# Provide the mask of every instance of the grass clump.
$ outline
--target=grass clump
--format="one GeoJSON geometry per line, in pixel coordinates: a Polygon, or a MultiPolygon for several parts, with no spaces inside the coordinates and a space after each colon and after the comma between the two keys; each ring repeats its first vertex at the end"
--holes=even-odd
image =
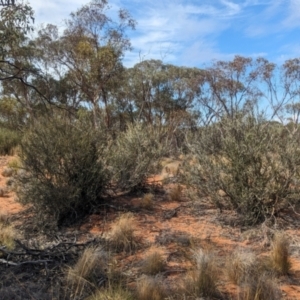
{"type": "Polygon", "coordinates": [[[8,219],[5,215],[1,213],[0,216],[0,246],[3,246],[10,250],[14,249],[15,245],[15,240],[17,237],[17,233],[13,226],[11,225],[10,224],[8,219]]]}
{"type": "Polygon", "coordinates": [[[277,273],[281,275],[287,275],[290,270],[291,266],[289,250],[289,241],[287,236],[282,233],[276,233],[274,237],[270,258],[270,263],[273,270],[277,273]]]}
{"type": "Polygon", "coordinates": [[[247,252],[235,251],[227,260],[226,264],[225,265],[225,272],[230,281],[234,283],[234,284],[238,284],[245,281],[246,277],[249,276],[253,275],[253,274],[256,270],[256,258],[254,254],[252,253],[247,252]]]}
{"type": "Polygon", "coordinates": [[[106,276],[105,271],[106,268],[107,254],[101,249],[93,247],[90,247],[85,249],[75,265],[67,270],[66,281],[67,281],[67,285],[71,294],[71,298],[74,299],[78,297],[82,297],[91,294],[97,285],[100,280],[106,280],[106,276]]]}
{"type": "Polygon", "coordinates": [[[201,250],[194,253],[194,257],[196,265],[195,269],[188,273],[184,281],[183,291],[189,295],[193,297],[218,297],[220,294],[217,287],[218,277],[217,268],[216,263],[214,257],[205,253],[201,250]]]}
{"type": "Polygon", "coordinates": [[[22,164],[20,159],[19,157],[15,157],[8,162],[8,167],[12,169],[16,172],[20,169],[22,168],[22,164]]]}
{"type": "Polygon", "coordinates": [[[155,276],[155,277],[143,275],[137,282],[136,293],[137,298],[135,299],[144,300],[162,300],[166,298],[167,294],[166,288],[163,286],[162,279],[160,276],[155,276]]]}
{"type": "Polygon", "coordinates": [[[163,257],[162,253],[163,252],[158,249],[150,249],[149,253],[146,256],[143,261],[141,269],[141,272],[147,275],[156,275],[159,273],[164,271],[166,266],[165,261],[163,257]]]}
{"type": "Polygon", "coordinates": [[[134,233],[135,227],[135,223],[133,214],[129,213],[127,213],[122,215],[117,219],[113,225],[109,235],[110,244],[116,251],[121,252],[123,251],[128,252],[134,251],[137,246],[136,239],[136,237],[134,233]]]}
{"type": "Polygon", "coordinates": [[[258,277],[259,278],[255,277],[248,278],[247,282],[242,285],[241,288],[238,299],[241,300],[278,300],[282,299],[282,295],[280,290],[274,281],[274,279],[269,276],[265,274],[263,274],[258,277]]]}
{"type": "Polygon", "coordinates": [[[151,193],[146,193],[142,198],[140,203],[140,207],[148,210],[153,210],[154,208],[154,195],[151,193]]]}
{"type": "Polygon", "coordinates": [[[98,291],[93,295],[92,296],[87,298],[86,300],[134,300],[133,294],[128,291],[129,290],[124,289],[121,287],[110,287],[107,289],[102,289],[98,291]]]}
{"type": "Polygon", "coordinates": [[[171,201],[181,201],[182,197],[183,189],[181,185],[179,184],[177,184],[171,188],[169,192],[169,197],[171,201]]]}

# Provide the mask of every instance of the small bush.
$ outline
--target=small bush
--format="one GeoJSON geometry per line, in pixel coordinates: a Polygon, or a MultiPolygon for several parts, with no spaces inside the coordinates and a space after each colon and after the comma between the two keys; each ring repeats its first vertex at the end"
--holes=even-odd
{"type": "Polygon", "coordinates": [[[136,294],[137,292],[137,299],[142,300],[164,300],[167,294],[165,287],[164,287],[162,282],[162,278],[158,276],[154,277],[144,275],[138,280],[136,294]]]}
{"type": "Polygon", "coordinates": [[[14,148],[17,147],[20,142],[20,136],[19,132],[8,129],[1,127],[0,128],[0,155],[12,155],[13,153],[14,148]]]}
{"type": "Polygon", "coordinates": [[[126,251],[126,252],[135,250],[136,246],[137,248],[136,237],[134,231],[135,224],[133,215],[131,213],[127,213],[120,216],[117,221],[113,224],[111,231],[109,234],[109,238],[111,246],[117,251],[126,251]]]}
{"type": "Polygon", "coordinates": [[[71,222],[81,217],[90,212],[92,207],[98,204],[105,189],[110,179],[108,170],[105,163],[106,139],[105,133],[97,132],[87,123],[80,122],[75,120],[71,121],[59,115],[55,117],[44,118],[36,121],[25,135],[21,145],[21,159],[23,167],[25,171],[24,175],[17,177],[17,194],[21,203],[26,204],[33,204],[37,211],[40,219],[43,220],[45,216],[53,218],[59,225],[67,222],[71,222]]]}
{"type": "Polygon", "coordinates": [[[126,131],[119,134],[112,148],[110,163],[113,168],[114,180],[117,184],[117,186],[125,190],[132,190],[141,188],[146,185],[148,177],[158,171],[159,167],[159,161],[168,151],[168,141],[166,137],[166,133],[162,130],[152,127],[139,124],[135,125],[129,125],[126,131]]]}
{"type": "Polygon", "coordinates": [[[196,297],[215,297],[219,296],[219,292],[217,288],[218,275],[215,261],[213,257],[205,253],[201,250],[195,252],[194,257],[196,265],[196,268],[187,274],[187,276],[185,279],[183,288],[186,293],[191,296],[196,297]]]}
{"type": "Polygon", "coordinates": [[[234,209],[241,215],[243,222],[247,225],[257,224],[273,217],[289,203],[294,203],[300,197],[300,187],[293,184],[299,177],[300,155],[296,137],[292,133],[276,131],[270,123],[260,117],[249,114],[245,115],[241,113],[232,118],[224,118],[220,121],[199,131],[196,138],[188,142],[191,157],[187,158],[182,176],[185,183],[193,189],[198,191],[198,195],[208,197],[221,209],[225,207],[234,209]],[[193,165],[188,164],[192,156],[194,161],[193,165]]]}
{"type": "Polygon", "coordinates": [[[147,275],[156,275],[161,272],[163,272],[166,266],[165,261],[161,252],[159,249],[151,249],[144,259],[142,264],[141,271],[143,273],[147,275]]]}
{"type": "Polygon", "coordinates": [[[291,266],[289,250],[289,241],[287,236],[282,233],[276,233],[274,237],[271,254],[270,259],[271,266],[273,270],[275,270],[278,274],[283,275],[287,275],[290,270],[291,266]]]}

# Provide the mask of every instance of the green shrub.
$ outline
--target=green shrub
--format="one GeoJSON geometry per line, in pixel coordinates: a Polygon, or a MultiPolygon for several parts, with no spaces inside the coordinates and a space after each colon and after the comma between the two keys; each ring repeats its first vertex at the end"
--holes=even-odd
{"type": "Polygon", "coordinates": [[[240,115],[234,118],[225,118],[207,129],[201,130],[197,138],[189,143],[189,149],[194,164],[190,164],[191,158],[185,164],[184,181],[197,190],[200,195],[209,197],[219,208],[230,207],[237,211],[243,218],[244,223],[249,225],[260,223],[266,219],[276,215],[281,209],[299,199],[300,194],[299,185],[294,184],[298,181],[299,175],[300,154],[295,135],[284,131],[285,129],[276,128],[261,118],[248,115],[240,115]]]}
{"type": "Polygon", "coordinates": [[[119,187],[125,190],[131,190],[139,188],[145,185],[148,177],[158,171],[159,165],[159,161],[168,151],[168,141],[166,137],[166,133],[164,130],[148,126],[143,126],[141,123],[136,125],[129,125],[126,131],[119,134],[119,135],[116,139],[111,151],[111,165],[113,169],[114,176],[114,180],[119,187]]]}
{"type": "Polygon", "coordinates": [[[19,132],[5,128],[0,128],[0,155],[10,155],[13,153],[13,149],[19,144],[20,140],[20,136],[19,132]]]}
{"type": "Polygon", "coordinates": [[[77,121],[70,121],[57,116],[50,118],[44,118],[35,122],[24,136],[21,146],[21,156],[23,167],[26,172],[17,178],[18,185],[17,192],[20,202],[33,204],[40,216],[50,216],[60,224],[66,221],[71,222],[89,212],[91,208],[101,200],[101,195],[109,181],[109,173],[105,166],[106,136],[101,132],[96,132],[89,124],[77,121]]]}

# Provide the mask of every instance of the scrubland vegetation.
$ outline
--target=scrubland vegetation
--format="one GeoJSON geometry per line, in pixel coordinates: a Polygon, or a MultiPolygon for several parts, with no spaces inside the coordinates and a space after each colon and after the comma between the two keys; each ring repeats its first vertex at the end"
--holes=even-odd
{"type": "MultiPolygon", "coordinates": [[[[19,202],[29,207],[38,235],[57,236],[57,232],[85,221],[89,215],[108,209],[117,209],[119,215],[106,234],[82,246],[68,242],[32,246],[16,241],[17,233],[4,217],[0,217],[0,248],[1,272],[12,267],[16,275],[23,266],[22,259],[29,260],[36,274],[47,273],[48,282],[41,287],[43,297],[36,292],[36,286],[22,293],[9,286],[9,281],[2,276],[0,289],[3,299],[136,299],[140,300],[185,299],[283,299],[278,283],[279,276],[290,276],[291,267],[289,241],[283,233],[277,232],[277,219],[288,210],[299,211],[300,187],[300,128],[298,123],[300,114],[300,61],[297,57],[278,66],[262,58],[253,59],[237,56],[231,61],[214,62],[206,69],[179,67],[156,60],[143,61],[130,68],[123,67],[122,58],[131,46],[126,33],[136,27],[128,12],[123,9],[116,20],[112,20],[105,14],[108,4],[103,0],[94,0],[69,16],[62,33],[55,25],[49,24],[40,29],[31,38],[33,11],[29,5],[18,4],[0,9],[0,155],[16,155],[5,171],[11,179],[9,190],[15,192],[19,202]],[[189,265],[174,287],[168,281],[168,266],[162,250],[151,248],[140,264],[134,276],[118,267],[115,260],[133,255],[143,248],[150,248],[135,232],[135,220],[140,211],[155,212],[157,195],[162,193],[167,201],[198,203],[208,203],[220,212],[231,211],[239,217],[235,225],[242,229],[266,225],[273,231],[267,255],[261,256],[243,251],[232,252],[225,260],[204,249],[189,236],[176,241],[189,265]],[[127,212],[125,206],[115,207],[113,200],[125,196],[137,196],[142,199],[137,210],[127,212]],[[236,295],[225,294],[221,276],[238,287],[236,295]],[[167,174],[163,182],[148,180],[163,170],[167,174]],[[14,263],[11,258],[18,255],[18,261],[14,263]],[[33,263],[36,256],[40,262],[33,263]]],[[[178,211],[173,210],[165,219],[173,218],[178,211]]]]}

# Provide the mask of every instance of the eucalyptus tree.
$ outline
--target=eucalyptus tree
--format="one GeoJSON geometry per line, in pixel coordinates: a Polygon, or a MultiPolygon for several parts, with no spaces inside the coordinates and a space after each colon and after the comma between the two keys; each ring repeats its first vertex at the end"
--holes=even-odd
{"type": "Polygon", "coordinates": [[[130,103],[130,111],[136,120],[145,122],[149,124],[156,124],[169,125],[177,123],[182,125],[184,118],[190,119],[196,97],[200,92],[198,84],[194,84],[194,79],[198,77],[203,71],[193,68],[180,67],[169,64],[165,64],[159,60],[146,60],[127,70],[127,95],[126,92],[127,103],[130,103]]]}
{"type": "Polygon", "coordinates": [[[264,67],[266,67],[263,60],[259,59],[246,58],[240,56],[236,56],[232,61],[219,61],[212,64],[212,66],[206,69],[205,79],[201,78],[199,84],[201,88],[201,93],[198,98],[198,102],[204,115],[203,123],[208,124],[214,120],[218,120],[224,116],[231,118],[241,111],[245,111],[250,110],[262,101],[264,100],[265,95],[260,84],[261,82],[261,75],[265,72],[264,67]]]}
{"type": "Polygon", "coordinates": [[[119,10],[116,21],[109,17],[109,6],[106,0],[93,0],[88,4],[83,6],[75,12],[71,14],[70,18],[66,21],[66,28],[61,36],[56,26],[49,25],[39,32],[39,41],[43,48],[47,45],[46,57],[47,65],[53,73],[55,78],[64,79],[65,83],[77,90],[77,100],[86,105],[91,106],[93,114],[93,123],[96,128],[102,121],[108,128],[111,127],[111,115],[109,110],[110,102],[110,91],[118,80],[118,78],[123,71],[122,59],[125,51],[132,49],[129,39],[125,35],[127,29],[134,29],[135,23],[126,10],[119,10]],[[99,117],[100,112],[104,111],[104,117],[99,117]]]}
{"type": "Polygon", "coordinates": [[[24,59],[28,50],[28,38],[27,34],[33,30],[32,21],[33,23],[33,10],[29,5],[21,3],[21,4],[10,5],[0,8],[0,41],[1,39],[0,48],[0,81],[18,81],[25,85],[31,86],[27,79],[28,75],[36,71],[30,63],[24,59]]]}

